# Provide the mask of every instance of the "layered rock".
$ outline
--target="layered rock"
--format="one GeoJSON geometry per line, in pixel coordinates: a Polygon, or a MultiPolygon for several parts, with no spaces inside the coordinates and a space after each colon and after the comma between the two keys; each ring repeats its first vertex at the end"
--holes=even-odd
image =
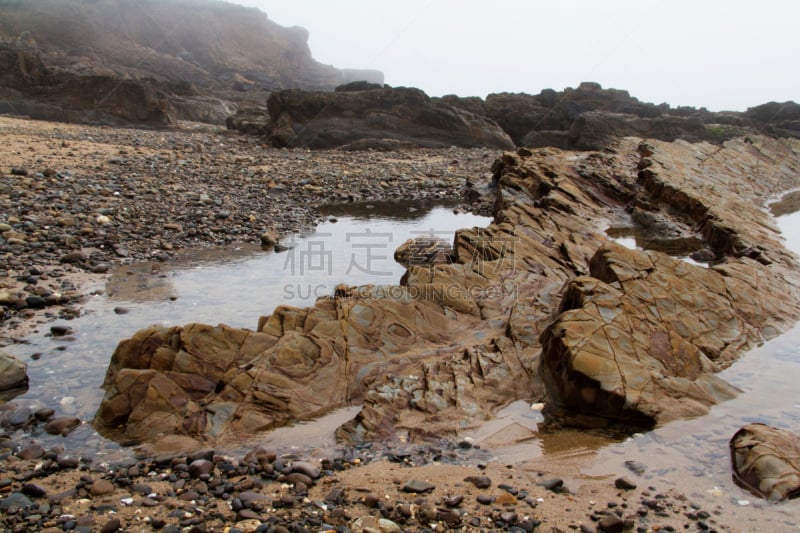
{"type": "Polygon", "coordinates": [[[492,167],[497,209],[493,226],[457,232],[450,261],[411,262],[400,287],[341,288],[309,309],[279,308],[253,331],[194,325],[178,328],[151,328],[120,344],[110,364],[105,384],[106,397],[94,423],[103,431],[119,426],[125,439],[144,439],[165,432],[212,438],[270,428],[296,418],[314,417],[341,405],[362,404],[360,414],[337,431],[340,439],[357,440],[405,434],[413,438],[452,433],[492,416],[495,410],[516,399],[542,401],[592,421],[624,422],[648,426],[680,416],[694,415],[735,394],[737,390],[713,375],[751,347],[787,329],[800,315],[796,257],[784,249],[777,228],[762,206],[771,196],[800,185],[800,142],[759,138],[731,141],[722,146],[626,138],[602,152],[566,152],[549,148],[505,153],[492,167]],[[703,242],[715,263],[707,269],[654,251],[630,250],[610,242],[605,227],[636,224],[635,220],[703,242]]]}
{"type": "Polygon", "coordinates": [[[400,141],[424,147],[487,147],[508,149],[514,146],[511,140],[492,120],[452,106],[432,100],[420,90],[409,88],[378,88],[370,84],[352,84],[345,89],[332,92],[282,91],[271,94],[267,102],[271,125],[270,138],[273,145],[280,147],[306,147],[316,149],[333,148],[368,140],[388,140],[400,141]]]}

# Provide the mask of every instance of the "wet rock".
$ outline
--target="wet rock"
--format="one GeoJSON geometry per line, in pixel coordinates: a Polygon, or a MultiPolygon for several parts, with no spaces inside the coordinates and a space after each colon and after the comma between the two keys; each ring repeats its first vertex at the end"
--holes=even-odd
{"type": "Polygon", "coordinates": [[[563,480],[559,478],[552,478],[536,483],[540,486],[547,490],[554,492],[561,492],[564,486],[563,480]]]}
{"type": "Polygon", "coordinates": [[[34,415],[38,421],[46,421],[53,417],[55,413],[54,409],[48,408],[40,408],[34,412],[34,415]]]}
{"type": "Polygon", "coordinates": [[[777,501],[800,497],[800,435],[758,423],[754,423],[743,427],[735,433],[730,442],[730,450],[733,467],[733,478],[736,483],[757,495],[772,501],[777,501]]]}
{"type": "Polygon", "coordinates": [[[45,424],[44,428],[47,433],[54,435],[60,435],[65,436],[81,425],[81,420],[76,417],[60,417],[51,420],[45,424]]]}
{"type": "Polygon", "coordinates": [[[36,443],[32,443],[27,446],[22,448],[17,454],[20,459],[27,460],[38,459],[44,456],[45,452],[44,448],[40,444],[36,443]]]}
{"type": "Polygon", "coordinates": [[[13,356],[4,352],[0,352],[0,398],[9,399],[15,395],[15,392],[24,392],[28,385],[27,365],[13,356]]]}
{"type": "Polygon", "coordinates": [[[274,233],[270,232],[263,232],[260,237],[261,244],[266,247],[271,247],[278,243],[278,237],[274,233]]]}
{"type": "Polygon", "coordinates": [[[12,428],[20,428],[26,426],[32,422],[34,417],[30,409],[26,407],[20,407],[6,414],[3,418],[3,424],[12,428]]]}

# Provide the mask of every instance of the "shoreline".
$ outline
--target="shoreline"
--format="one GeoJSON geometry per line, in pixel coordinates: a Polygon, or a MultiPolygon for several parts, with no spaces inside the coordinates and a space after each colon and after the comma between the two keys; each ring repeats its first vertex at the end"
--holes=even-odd
{"type": "MultiPolygon", "coordinates": [[[[278,476],[259,486],[266,463],[274,466],[274,461],[261,461],[252,473],[249,466],[242,472],[236,464],[240,458],[209,457],[218,472],[205,479],[192,475],[189,460],[153,465],[143,460],[122,469],[116,466],[69,460],[59,462],[59,450],[52,450],[34,459],[20,461],[14,454],[6,454],[0,479],[0,493],[28,492],[38,506],[27,514],[5,511],[4,519],[31,526],[39,523],[31,520],[31,516],[42,515],[41,527],[61,527],[72,519],[77,523],[82,516],[93,515],[92,528],[103,528],[117,518],[124,529],[132,531],[150,531],[163,520],[167,526],[193,527],[192,520],[200,520],[215,531],[237,523],[242,530],[259,530],[255,522],[268,523],[274,517],[273,530],[284,531],[278,527],[318,529],[329,521],[334,528],[348,527],[355,531],[358,519],[367,516],[385,516],[401,529],[420,530],[440,530],[455,525],[452,509],[461,509],[467,512],[466,521],[462,515],[460,527],[465,531],[499,528],[498,520],[503,521],[509,530],[518,527],[525,531],[531,528],[542,531],[549,526],[565,530],[596,531],[600,521],[607,518],[616,524],[612,516],[622,512],[622,528],[652,530],[703,528],[700,523],[720,531],[752,531],[748,528],[736,529],[735,515],[727,508],[699,505],[700,509],[692,508],[691,497],[679,493],[667,484],[643,479],[639,481],[632,471],[619,471],[599,477],[585,474],[582,470],[593,458],[551,455],[509,466],[490,461],[485,468],[432,464],[413,467],[402,467],[388,461],[376,461],[357,468],[344,465],[342,470],[330,469],[336,474],[322,476],[314,483],[303,487],[278,476]],[[409,479],[421,477],[435,485],[433,492],[426,496],[403,492],[402,487],[409,479]],[[575,493],[557,493],[540,486],[536,482],[562,477],[575,493]],[[243,493],[258,492],[268,498],[270,503],[280,502],[276,508],[266,506],[264,498],[254,496],[249,506],[242,503],[242,509],[234,510],[232,501],[243,493]],[[480,489],[463,478],[484,475],[492,479],[491,487],[480,489]],[[628,477],[638,487],[625,493],[615,485],[616,477],[628,477]],[[97,479],[110,480],[112,487],[109,492],[91,489],[96,484],[109,488],[97,479]],[[329,494],[342,487],[345,495],[326,503],[329,494]],[[455,506],[448,506],[446,498],[464,496],[464,502],[455,506]],[[58,502],[50,497],[74,489],[75,493],[58,502]],[[488,504],[477,502],[479,494],[494,497],[488,504]],[[144,487],[134,490],[138,484],[148,484],[153,491],[143,495],[144,487]],[[515,496],[506,488],[498,487],[502,482],[518,492],[515,496]],[[258,513],[258,518],[249,518],[244,509],[258,513]],[[502,513],[514,513],[518,516],[513,521],[502,513]],[[528,495],[520,500],[518,491],[528,491],[528,495]],[[38,497],[39,489],[25,485],[36,485],[45,491],[38,497]],[[476,516],[480,520],[476,526],[469,522],[476,516]],[[218,497],[213,493],[220,486],[224,487],[218,497]],[[41,506],[42,502],[50,506],[46,514],[41,506]],[[370,495],[384,505],[375,505],[370,495]],[[533,497],[535,506],[526,500],[533,497]],[[625,517],[633,521],[624,525],[625,517]],[[143,517],[151,516],[149,524],[143,517]]],[[[486,162],[482,155],[472,167],[458,169],[455,176],[438,179],[444,183],[435,190],[447,191],[449,186],[462,187],[464,181],[486,172],[486,162]]],[[[37,287],[86,275],[89,280],[107,273],[88,274],[71,263],[52,263],[52,269],[63,269],[64,276],[37,280],[37,287]]],[[[182,249],[162,236],[151,243],[158,248],[156,254],[166,253],[165,259],[174,257],[182,249]]],[[[113,261],[138,260],[153,257],[152,251],[137,248],[127,241],[128,258],[118,257],[113,261]]],[[[84,260],[93,266],[106,262],[110,256],[108,251],[96,255],[93,250],[84,260]]],[[[309,178],[305,194],[322,195],[314,178],[309,178]]],[[[448,154],[440,157],[440,169],[449,169],[453,161],[448,154]]],[[[111,153],[103,148],[94,162],[107,161],[111,153]]],[[[91,236],[109,225],[95,220],[91,236]]],[[[373,164],[379,168],[382,154],[368,153],[376,158],[373,164]]],[[[67,128],[86,129],[82,126],[56,125],[55,129],[67,128]]],[[[258,232],[253,228],[249,243],[258,240],[258,232]]],[[[166,233],[167,217],[162,217],[162,233],[166,233]]],[[[361,522],[362,529],[381,526],[369,524],[361,522]]],[[[214,220],[210,228],[219,221],[234,217],[232,212],[228,217],[214,220]]],[[[0,118],[0,127],[13,119],[0,118]]],[[[210,152],[194,150],[190,153],[204,155],[210,152]]],[[[391,524],[383,524],[384,530],[394,530],[391,524]]],[[[116,130],[109,130],[114,137],[121,134],[116,130]]],[[[236,165],[236,156],[226,164],[236,165]]],[[[214,241],[200,246],[218,246],[214,241]]],[[[609,525],[608,531],[616,530],[617,525],[609,525]]],[[[45,131],[54,126],[43,123],[45,131]]],[[[781,531],[772,523],[771,531],[781,531]]],[[[281,152],[294,156],[298,152],[281,152]]],[[[143,132],[157,135],[164,132],[143,132]]],[[[298,214],[298,223],[305,219],[298,214]]],[[[81,305],[76,299],[71,305],[81,305]]],[[[131,222],[132,217],[119,224],[131,222]]],[[[396,158],[402,154],[388,154],[396,158]]],[[[271,216],[277,217],[280,209],[271,216]]]]}

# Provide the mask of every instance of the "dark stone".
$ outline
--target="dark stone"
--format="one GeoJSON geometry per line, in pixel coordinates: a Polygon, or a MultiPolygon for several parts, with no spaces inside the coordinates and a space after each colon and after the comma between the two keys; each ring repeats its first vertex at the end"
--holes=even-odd
{"type": "Polygon", "coordinates": [[[476,488],[481,489],[485,489],[491,487],[492,482],[490,478],[486,476],[469,476],[463,480],[473,484],[476,488]]]}
{"type": "Polygon", "coordinates": [[[29,308],[34,309],[41,309],[47,306],[47,301],[43,298],[39,296],[29,296],[25,298],[25,303],[29,308]]]}
{"type": "Polygon", "coordinates": [[[624,521],[619,517],[615,515],[609,515],[598,521],[597,525],[597,529],[599,532],[610,533],[622,533],[624,529],[624,521]]]}
{"type": "Polygon", "coordinates": [[[112,533],[118,531],[122,526],[121,522],[119,518],[112,518],[106,522],[103,526],[100,531],[102,533],[112,533]]]}
{"type": "Polygon", "coordinates": [[[551,478],[538,483],[536,484],[548,490],[555,492],[560,492],[564,484],[562,479],[558,478],[551,478]]]}
{"type": "Polygon", "coordinates": [[[25,509],[33,506],[33,502],[25,495],[19,492],[16,492],[9,495],[0,502],[0,510],[6,511],[12,508],[18,508],[25,509]]]}
{"type": "Polygon", "coordinates": [[[204,459],[199,459],[192,462],[189,466],[189,472],[192,477],[197,478],[203,475],[209,475],[213,472],[214,468],[214,463],[208,460],[204,459]]]}
{"type": "Polygon", "coordinates": [[[482,505],[489,505],[493,503],[494,501],[494,497],[490,495],[485,494],[481,494],[476,497],[477,502],[482,505]]]}
{"type": "Polygon", "coordinates": [[[428,482],[414,479],[410,479],[404,484],[402,488],[403,492],[412,493],[416,493],[421,494],[431,492],[435,489],[435,485],[428,482]]]}
{"type": "Polygon", "coordinates": [[[636,484],[624,477],[620,477],[615,480],[615,487],[622,490],[632,490],[637,488],[636,484]]]}
{"type": "Polygon", "coordinates": [[[76,417],[60,417],[50,420],[44,427],[46,432],[52,435],[66,435],[70,433],[81,424],[81,420],[76,417]]]}

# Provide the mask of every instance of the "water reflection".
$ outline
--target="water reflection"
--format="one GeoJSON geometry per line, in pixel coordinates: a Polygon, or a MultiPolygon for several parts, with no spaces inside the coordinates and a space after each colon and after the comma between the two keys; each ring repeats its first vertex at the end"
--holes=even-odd
{"type": "MultiPolygon", "coordinates": [[[[30,390],[14,401],[34,408],[51,406],[59,413],[77,416],[87,422],[91,421],[102,399],[101,385],[110,356],[119,341],[152,324],[175,325],[196,322],[255,328],[260,316],[270,314],[275,307],[283,304],[299,306],[312,305],[318,296],[331,294],[337,284],[396,284],[406,269],[393,260],[394,249],[407,239],[426,234],[452,241],[455,230],[466,227],[487,226],[491,219],[470,214],[454,214],[452,208],[439,205],[413,212],[409,219],[399,213],[411,213],[410,205],[393,205],[386,217],[374,206],[361,216],[342,216],[320,225],[313,233],[288,237],[280,242],[292,248],[281,253],[265,251],[256,245],[219,249],[189,251],[171,263],[141,263],[119,267],[84,307],[85,316],[67,323],[75,332],[69,339],[46,336],[52,323],[48,324],[30,338],[30,344],[12,346],[7,349],[28,363],[30,390]]],[[[88,423],[69,436],[69,447],[76,453],[118,450],[117,445],[98,436],[88,423]]],[[[37,432],[34,436],[45,444],[57,442],[61,439],[37,432]]]]}

